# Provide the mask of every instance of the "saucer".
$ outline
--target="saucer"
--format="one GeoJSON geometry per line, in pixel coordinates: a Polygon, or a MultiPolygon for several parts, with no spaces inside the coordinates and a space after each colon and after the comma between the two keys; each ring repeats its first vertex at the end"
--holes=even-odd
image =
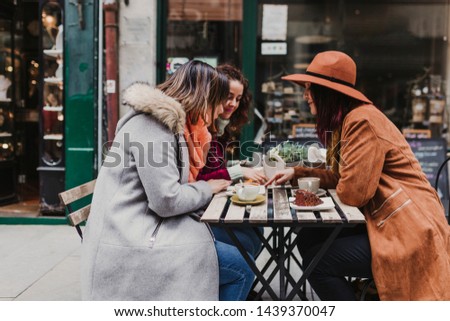
{"type": "MultiPolygon", "coordinates": [[[[229,186],[226,191],[226,195],[228,196],[232,196],[236,194],[236,187],[234,184],[233,186],[229,186]]],[[[264,196],[266,191],[264,185],[260,185],[260,189],[259,194],[264,196]]]]}
{"type": "Polygon", "coordinates": [[[319,188],[317,192],[315,194],[319,197],[326,195],[326,190],[319,188]]]}
{"type": "Polygon", "coordinates": [[[266,199],[264,195],[257,195],[256,199],[251,201],[246,201],[240,200],[238,196],[237,195],[233,195],[231,198],[231,200],[234,204],[239,205],[256,205],[261,203],[265,201],[265,199],[266,199]]]}
{"type": "MultiPolygon", "coordinates": [[[[316,196],[321,197],[326,195],[326,190],[319,188],[317,192],[315,194],[316,196]]],[[[294,193],[298,188],[295,188],[297,189],[293,190],[294,193]]]]}

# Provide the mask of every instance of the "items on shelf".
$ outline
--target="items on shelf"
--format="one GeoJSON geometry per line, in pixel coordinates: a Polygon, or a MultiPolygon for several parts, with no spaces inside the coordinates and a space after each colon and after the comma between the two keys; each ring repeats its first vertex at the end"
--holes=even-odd
{"type": "Polygon", "coordinates": [[[308,122],[313,117],[309,112],[309,108],[304,108],[303,92],[301,88],[280,82],[276,82],[271,80],[263,83],[261,87],[261,91],[265,96],[265,119],[268,124],[266,131],[266,134],[273,138],[291,138],[292,125],[304,122],[308,122]]]}
{"type": "Polygon", "coordinates": [[[0,74],[0,101],[8,101],[7,94],[8,88],[10,87],[11,83],[11,82],[8,78],[3,75],[0,74]]]}

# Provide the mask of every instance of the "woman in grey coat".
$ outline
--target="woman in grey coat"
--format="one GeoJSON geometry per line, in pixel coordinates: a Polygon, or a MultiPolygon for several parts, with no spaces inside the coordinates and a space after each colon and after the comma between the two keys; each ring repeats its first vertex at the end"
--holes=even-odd
{"type": "Polygon", "coordinates": [[[187,116],[194,123],[199,116],[208,124],[222,111],[221,105],[228,95],[228,83],[227,78],[203,62],[191,61],[182,66],[164,83],[155,89],[143,83],[137,83],[128,88],[124,94],[124,103],[132,108],[118,123],[115,138],[98,176],[82,248],[82,298],[86,300],[218,300],[238,300],[245,299],[253,280],[253,274],[235,247],[215,242],[207,225],[198,221],[197,214],[209,203],[213,194],[225,189],[231,182],[224,180],[201,181],[188,184],[189,158],[183,133],[187,116]]]}

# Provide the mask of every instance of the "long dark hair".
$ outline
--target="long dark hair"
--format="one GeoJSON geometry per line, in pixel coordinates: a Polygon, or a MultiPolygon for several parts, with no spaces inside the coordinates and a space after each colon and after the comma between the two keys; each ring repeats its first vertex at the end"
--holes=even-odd
{"type": "Polygon", "coordinates": [[[237,138],[238,133],[239,135],[242,128],[248,121],[248,112],[251,104],[252,98],[251,92],[249,91],[249,87],[248,80],[244,76],[240,70],[234,66],[229,64],[222,64],[216,68],[219,73],[225,74],[230,82],[234,80],[240,82],[243,86],[243,91],[239,105],[230,118],[230,123],[226,127],[224,133],[220,138],[220,142],[228,142],[237,138]]]}
{"type": "Polygon", "coordinates": [[[311,83],[310,92],[317,110],[316,121],[316,127],[317,133],[322,144],[326,145],[326,143],[331,137],[332,132],[340,128],[346,115],[352,110],[366,103],[329,88],[319,85],[311,83]]]}

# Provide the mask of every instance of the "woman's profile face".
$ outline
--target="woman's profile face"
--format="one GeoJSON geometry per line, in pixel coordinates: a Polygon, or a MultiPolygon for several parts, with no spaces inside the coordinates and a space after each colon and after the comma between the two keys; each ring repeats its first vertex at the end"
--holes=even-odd
{"type": "Polygon", "coordinates": [[[309,82],[305,83],[305,90],[303,96],[304,99],[308,104],[310,108],[310,111],[312,115],[316,115],[317,114],[317,110],[313,100],[312,96],[310,92],[311,83],[307,83],[309,82]]]}
{"type": "Polygon", "coordinates": [[[236,80],[230,80],[229,85],[230,83],[230,89],[228,97],[226,102],[224,103],[223,108],[223,113],[220,113],[220,117],[223,119],[229,119],[239,106],[240,101],[243,93],[244,87],[242,83],[236,80]]]}

